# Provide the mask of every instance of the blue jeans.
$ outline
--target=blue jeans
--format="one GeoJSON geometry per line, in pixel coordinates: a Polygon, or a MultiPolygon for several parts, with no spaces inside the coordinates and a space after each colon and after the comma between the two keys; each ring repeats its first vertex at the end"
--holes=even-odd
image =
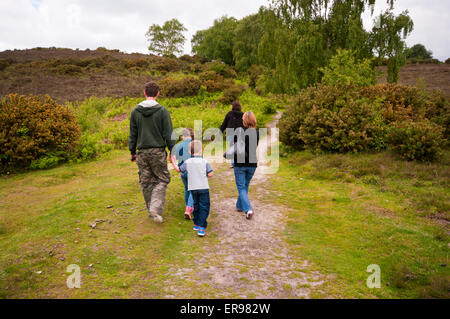
{"type": "Polygon", "coordinates": [[[210,210],[210,194],[208,189],[206,190],[195,190],[191,191],[194,203],[194,210],[193,214],[194,216],[193,221],[195,225],[206,229],[208,225],[207,220],[209,216],[210,210]]]}
{"type": "Polygon", "coordinates": [[[185,199],[185,203],[187,207],[194,207],[194,203],[193,198],[191,192],[188,191],[188,185],[187,172],[183,173],[181,173],[181,178],[184,185],[184,191],[185,189],[184,195],[185,199]]]}
{"type": "Polygon", "coordinates": [[[256,171],[256,167],[234,167],[235,179],[236,184],[239,195],[236,205],[236,208],[241,211],[247,212],[253,210],[248,196],[249,186],[252,179],[256,171]]]}

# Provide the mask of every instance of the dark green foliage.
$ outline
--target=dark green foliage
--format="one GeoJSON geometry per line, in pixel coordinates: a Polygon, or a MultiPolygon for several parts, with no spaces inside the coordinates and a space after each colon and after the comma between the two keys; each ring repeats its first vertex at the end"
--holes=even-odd
{"type": "Polygon", "coordinates": [[[443,136],[444,131],[443,128],[427,120],[423,120],[418,122],[406,121],[395,123],[390,129],[387,139],[389,144],[393,151],[408,160],[433,161],[437,159],[441,154],[446,142],[443,136]]]}
{"type": "Polygon", "coordinates": [[[214,25],[210,29],[198,31],[193,37],[191,42],[192,44],[192,52],[211,61],[214,60],[220,60],[230,65],[234,65],[233,48],[233,43],[237,21],[235,18],[225,16],[214,21],[214,25]]]}
{"type": "Polygon", "coordinates": [[[249,76],[249,85],[251,88],[255,88],[258,80],[261,75],[263,74],[264,70],[261,66],[255,65],[253,65],[249,68],[248,68],[247,72],[249,76]]]}
{"type": "Polygon", "coordinates": [[[233,101],[238,100],[239,96],[244,92],[244,88],[241,86],[235,85],[231,85],[233,86],[228,87],[224,90],[223,95],[220,99],[219,101],[223,104],[231,104],[233,101]]]}
{"type": "Polygon", "coordinates": [[[427,50],[424,45],[420,44],[417,44],[406,50],[406,58],[410,59],[412,58],[425,60],[423,59],[431,59],[433,58],[432,54],[433,55],[432,51],[427,50]]]}
{"type": "Polygon", "coordinates": [[[201,87],[201,81],[196,77],[192,76],[188,76],[180,79],[166,78],[160,81],[159,83],[162,97],[180,97],[193,96],[197,95],[201,87]]]}
{"type": "Polygon", "coordinates": [[[61,160],[69,158],[75,150],[80,134],[80,129],[76,122],[75,118],[68,108],[58,104],[49,97],[33,96],[28,97],[15,94],[3,98],[0,103],[0,152],[1,170],[28,167],[33,161],[35,167],[50,167],[61,160]]]}
{"type": "Polygon", "coordinates": [[[259,64],[258,53],[258,48],[264,33],[265,25],[265,15],[267,14],[268,10],[263,7],[261,7],[258,13],[246,17],[239,21],[236,27],[233,49],[233,55],[237,70],[244,73],[251,65],[259,64]]]}
{"type": "Polygon", "coordinates": [[[416,88],[386,84],[361,88],[353,85],[347,86],[330,86],[320,85],[301,91],[296,100],[286,111],[280,121],[280,141],[286,145],[300,149],[306,148],[318,151],[333,152],[354,152],[374,150],[381,150],[389,146],[397,153],[403,157],[412,160],[424,160],[429,161],[437,159],[449,141],[445,139],[450,115],[449,99],[439,94],[429,94],[416,88]]]}

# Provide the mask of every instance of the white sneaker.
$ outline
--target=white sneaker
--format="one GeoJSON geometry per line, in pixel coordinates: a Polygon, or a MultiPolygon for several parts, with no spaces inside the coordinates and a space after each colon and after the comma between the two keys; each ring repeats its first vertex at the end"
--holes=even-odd
{"type": "Polygon", "coordinates": [[[254,214],[255,213],[251,210],[246,213],[246,217],[248,220],[252,219],[252,218],[254,214]]]}

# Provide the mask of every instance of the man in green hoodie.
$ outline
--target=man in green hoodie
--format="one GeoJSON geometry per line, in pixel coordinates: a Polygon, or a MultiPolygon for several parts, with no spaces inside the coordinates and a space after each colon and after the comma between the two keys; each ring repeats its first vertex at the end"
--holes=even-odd
{"type": "Polygon", "coordinates": [[[150,82],[145,85],[145,93],[146,100],[135,107],[131,114],[130,121],[129,149],[131,153],[131,159],[133,162],[137,161],[139,172],[139,180],[147,207],[149,215],[155,222],[160,223],[164,222],[162,216],[164,208],[167,187],[170,182],[170,174],[167,164],[167,158],[166,145],[171,153],[176,141],[172,139],[172,135],[173,129],[171,117],[167,109],[155,101],[159,95],[159,86],[154,82],[150,82]]]}

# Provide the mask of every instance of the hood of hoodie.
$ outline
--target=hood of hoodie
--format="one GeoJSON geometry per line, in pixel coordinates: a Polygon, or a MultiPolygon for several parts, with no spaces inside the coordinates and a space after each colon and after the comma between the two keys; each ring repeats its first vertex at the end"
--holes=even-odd
{"type": "Polygon", "coordinates": [[[140,113],[145,117],[149,117],[151,116],[162,109],[162,106],[157,103],[156,101],[151,100],[147,100],[142,102],[138,105],[138,106],[136,110],[140,113]]]}

